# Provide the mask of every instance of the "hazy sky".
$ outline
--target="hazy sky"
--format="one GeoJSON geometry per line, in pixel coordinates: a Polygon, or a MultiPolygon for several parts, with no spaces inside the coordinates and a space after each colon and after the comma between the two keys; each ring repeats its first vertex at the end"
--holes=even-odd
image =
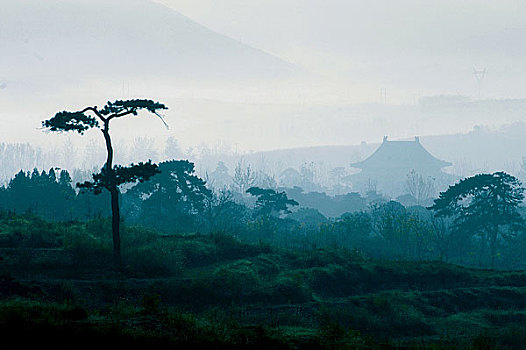
{"type": "Polygon", "coordinates": [[[346,83],[360,86],[360,100],[375,101],[380,88],[387,88],[393,103],[408,103],[416,96],[437,93],[476,95],[481,93],[489,97],[523,97],[522,87],[525,77],[526,46],[522,40],[526,35],[526,2],[522,0],[395,0],[199,0],[158,0],[162,3],[219,32],[277,55],[307,68],[346,83]],[[473,70],[485,69],[487,73],[480,92],[473,70]]]}
{"type": "Polygon", "coordinates": [[[169,136],[177,138],[183,146],[229,144],[242,150],[253,150],[380,141],[384,134],[397,139],[419,135],[467,132],[476,124],[495,125],[521,120],[519,111],[503,112],[503,107],[472,109],[476,112],[419,109],[418,98],[436,95],[467,96],[476,99],[524,98],[526,77],[526,1],[416,0],[160,0],[155,4],[147,0],[0,0],[0,140],[52,142],[61,138],[45,135],[38,129],[41,121],[64,109],[73,110],[119,98],[152,98],[170,105],[165,117],[171,127],[169,131],[148,119],[135,120],[113,130],[118,137],[152,136],[160,140],[169,136]],[[484,79],[478,84],[474,71],[484,71],[484,79]]]}

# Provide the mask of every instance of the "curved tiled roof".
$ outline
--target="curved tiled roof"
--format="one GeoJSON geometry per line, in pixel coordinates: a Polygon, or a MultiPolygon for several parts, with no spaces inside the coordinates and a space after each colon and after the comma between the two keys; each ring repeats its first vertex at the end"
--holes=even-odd
{"type": "Polygon", "coordinates": [[[388,141],[385,136],[383,142],[380,146],[370,157],[360,162],[352,163],[352,167],[363,169],[370,168],[429,168],[440,169],[444,167],[452,165],[452,163],[440,160],[429,153],[421,144],[417,136],[414,141],[388,141]]]}

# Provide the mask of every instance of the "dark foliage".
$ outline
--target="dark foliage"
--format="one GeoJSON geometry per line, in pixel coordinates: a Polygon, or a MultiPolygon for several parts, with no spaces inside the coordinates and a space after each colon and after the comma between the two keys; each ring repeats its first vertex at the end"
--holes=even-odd
{"type": "MultiPolygon", "coordinates": [[[[228,235],[165,235],[139,228],[127,228],[124,233],[126,269],[117,276],[95,257],[98,250],[107,248],[97,242],[110,241],[103,231],[109,229],[103,222],[49,224],[49,229],[63,233],[54,239],[65,251],[52,256],[41,250],[31,252],[31,259],[17,259],[15,250],[0,263],[14,273],[14,277],[0,279],[0,292],[5,297],[0,304],[0,328],[4,341],[18,340],[20,346],[44,345],[58,342],[67,347],[87,348],[117,344],[133,347],[154,346],[158,348],[261,348],[332,349],[336,348],[367,349],[403,348],[416,349],[522,349],[526,302],[523,287],[526,280],[525,272],[502,272],[473,270],[438,262],[383,262],[371,260],[347,249],[311,249],[302,251],[244,243],[228,235]],[[74,252],[84,258],[76,263],[66,252],[74,252]],[[32,281],[30,285],[16,281],[17,275],[32,281]],[[23,335],[31,339],[17,339],[23,335]]],[[[35,217],[23,217],[35,227],[46,224],[35,217]]],[[[22,219],[10,213],[2,221],[22,219]]],[[[28,236],[37,235],[37,229],[23,233],[28,236]]]]}
{"type": "Polygon", "coordinates": [[[252,187],[245,191],[253,196],[257,197],[256,204],[256,215],[260,216],[275,215],[279,215],[282,213],[291,213],[287,206],[296,206],[299,204],[294,200],[288,198],[286,192],[277,192],[271,189],[265,189],[257,187],[252,187]]]}
{"type": "Polygon", "coordinates": [[[93,113],[105,123],[108,119],[118,118],[127,115],[137,115],[140,110],[146,110],[157,115],[162,119],[162,117],[158,114],[160,110],[168,109],[165,105],[151,100],[139,99],[133,100],[118,100],[114,102],[108,102],[100,111],[97,106],[91,107],[87,107],[80,111],[72,112],[64,111],[56,113],[54,117],[48,120],[42,121],[42,126],[47,129],[54,132],[67,131],[75,131],[81,134],[92,128],[100,128],[100,125],[96,118],[88,113],[93,113]]]}
{"type": "Polygon", "coordinates": [[[160,173],[159,167],[150,160],[145,163],[141,162],[137,164],[132,164],[128,166],[115,165],[110,173],[104,168],[98,173],[93,175],[93,182],[85,181],[87,182],[77,184],[77,188],[94,191],[94,194],[100,194],[104,188],[109,191],[115,187],[129,183],[141,183],[146,181],[156,174],[160,173]]]}
{"type": "Polygon", "coordinates": [[[129,206],[133,205],[140,210],[134,219],[138,222],[158,228],[170,230],[178,232],[191,229],[197,226],[198,215],[202,215],[208,202],[212,197],[212,193],[206,186],[204,181],[195,175],[194,164],[186,160],[173,160],[160,163],[158,173],[149,181],[140,183],[128,191],[125,196],[129,206]]]}
{"type": "Polygon", "coordinates": [[[489,248],[488,259],[494,268],[498,247],[504,238],[509,238],[525,231],[525,223],[517,208],[524,201],[524,189],[520,181],[515,177],[503,172],[497,172],[492,174],[479,174],[462,180],[456,184],[449,187],[447,191],[440,193],[439,198],[434,201],[434,205],[430,209],[435,211],[437,216],[448,216],[453,217],[457,234],[473,236],[478,235],[482,240],[481,244],[489,248]]]}
{"type": "Polygon", "coordinates": [[[71,112],[63,111],[57,113],[52,119],[46,120],[42,122],[42,126],[47,129],[54,132],[71,131],[75,131],[82,135],[86,130],[93,128],[99,128],[99,123],[95,118],[88,115],[84,114],[84,112],[71,112]]]}
{"type": "Polygon", "coordinates": [[[130,113],[137,116],[139,110],[143,109],[158,115],[159,110],[166,110],[167,108],[164,104],[150,100],[142,99],[134,99],[132,100],[118,100],[114,102],[108,101],[102,110],[100,110],[100,114],[107,116],[119,116],[124,113],[130,113]]]}

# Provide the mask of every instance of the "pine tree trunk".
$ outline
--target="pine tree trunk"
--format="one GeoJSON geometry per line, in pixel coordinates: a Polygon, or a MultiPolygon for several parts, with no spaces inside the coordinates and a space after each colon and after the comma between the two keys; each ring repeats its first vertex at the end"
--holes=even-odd
{"type": "Polygon", "coordinates": [[[120,269],[122,266],[121,245],[120,236],[120,219],[119,196],[119,192],[117,188],[110,191],[111,197],[112,223],[113,252],[113,257],[114,265],[116,269],[120,269]]]}
{"type": "MultiPolygon", "coordinates": [[[[122,260],[120,242],[120,219],[119,196],[119,190],[115,184],[111,184],[109,190],[111,197],[112,223],[113,253],[114,267],[119,271],[122,267],[122,260]]],[[[109,120],[105,120],[104,127],[102,130],[106,143],[107,153],[107,160],[105,166],[106,174],[113,182],[113,149],[109,132],[109,120]]]]}

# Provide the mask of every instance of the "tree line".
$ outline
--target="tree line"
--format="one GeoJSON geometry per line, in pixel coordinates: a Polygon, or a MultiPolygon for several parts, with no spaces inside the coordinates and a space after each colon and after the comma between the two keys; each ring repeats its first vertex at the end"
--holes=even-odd
{"type": "Polygon", "coordinates": [[[166,125],[159,112],[167,108],[164,104],[148,100],[118,100],[106,104],[102,109],[91,105],[77,112],[60,111],[50,119],[42,122],[43,128],[57,132],[76,132],[81,135],[91,129],[97,129],[102,133],[106,146],[106,161],[99,172],[94,173],[91,180],[73,185],[70,174],[64,170],[52,168],[47,171],[19,172],[0,191],[0,206],[3,210],[36,214],[52,220],[79,220],[111,216],[114,262],[116,269],[122,265],[120,246],[120,226],[124,218],[127,224],[150,226],[168,233],[226,233],[248,241],[267,242],[301,249],[331,245],[358,250],[371,257],[392,259],[439,260],[495,268],[519,268],[525,265],[526,230],[521,205],[524,199],[524,189],[518,179],[506,173],[481,174],[464,179],[446,189],[427,207],[420,205],[408,206],[386,198],[372,189],[364,197],[356,193],[330,197],[322,193],[313,192],[305,193],[298,187],[276,189],[253,185],[251,173],[239,168],[237,190],[211,190],[203,179],[196,175],[194,164],[186,160],[172,160],[155,164],[149,160],[126,166],[114,163],[114,152],[109,125],[113,120],[137,116],[141,110],[156,115],[166,125]],[[325,216],[316,209],[322,203],[330,214],[325,216]]]}
{"type": "MultiPolygon", "coordinates": [[[[174,160],[158,163],[158,172],[148,180],[123,190],[120,194],[122,221],[127,225],[140,225],[154,228],[165,234],[187,233],[228,234],[245,241],[262,242],[298,249],[311,249],[315,247],[343,247],[359,251],[372,258],[412,260],[439,260],[477,267],[517,269],[526,266],[526,235],[524,226],[523,189],[517,179],[507,173],[481,174],[462,180],[440,194],[431,207],[405,206],[398,202],[384,199],[371,202],[358,194],[352,195],[354,205],[348,205],[348,211],[337,217],[327,217],[302,200],[302,193],[296,188],[265,189],[253,186],[245,196],[231,191],[213,191],[207,187],[206,182],[195,174],[194,164],[186,160],[174,160]]],[[[75,187],[68,172],[52,168],[47,171],[18,172],[6,186],[0,188],[0,209],[21,214],[30,213],[54,221],[86,220],[111,217],[110,197],[106,190],[98,195],[75,187]]],[[[336,205],[342,202],[332,197],[336,205]]]]}

